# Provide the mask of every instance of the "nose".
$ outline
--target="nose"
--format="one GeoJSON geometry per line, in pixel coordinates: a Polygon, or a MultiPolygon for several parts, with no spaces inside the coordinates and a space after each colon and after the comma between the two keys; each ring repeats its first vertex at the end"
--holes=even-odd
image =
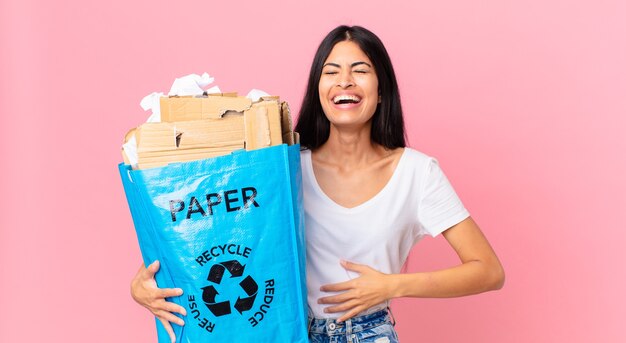
{"type": "Polygon", "coordinates": [[[342,72],[338,81],[338,86],[342,88],[347,88],[351,86],[354,86],[354,80],[351,73],[349,72],[342,72]]]}

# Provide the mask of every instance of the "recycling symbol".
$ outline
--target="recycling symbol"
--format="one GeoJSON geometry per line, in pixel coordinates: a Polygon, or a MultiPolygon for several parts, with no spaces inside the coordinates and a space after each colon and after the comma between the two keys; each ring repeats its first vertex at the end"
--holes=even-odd
{"type": "MultiPolygon", "coordinates": [[[[243,276],[245,265],[241,265],[236,259],[224,262],[218,263],[211,267],[207,280],[216,285],[220,284],[226,270],[231,274],[230,278],[238,278],[243,276]]],[[[202,288],[202,299],[209,310],[216,316],[223,316],[231,313],[231,304],[229,300],[221,301],[217,301],[216,298],[219,293],[213,284],[202,288]]],[[[258,290],[258,286],[254,279],[250,276],[246,276],[239,284],[241,288],[248,296],[242,298],[238,296],[235,302],[234,307],[240,314],[251,309],[254,303],[258,290]]]]}

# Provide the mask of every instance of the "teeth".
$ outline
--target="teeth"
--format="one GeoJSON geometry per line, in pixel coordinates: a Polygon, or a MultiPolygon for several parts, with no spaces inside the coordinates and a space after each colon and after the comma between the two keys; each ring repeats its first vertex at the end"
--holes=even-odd
{"type": "Polygon", "coordinates": [[[353,95],[338,95],[333,98],[333,102],[336,104],[342,101],[348,101],[357,103],[358,102],[361,100],[360,97],[353,95]]]}

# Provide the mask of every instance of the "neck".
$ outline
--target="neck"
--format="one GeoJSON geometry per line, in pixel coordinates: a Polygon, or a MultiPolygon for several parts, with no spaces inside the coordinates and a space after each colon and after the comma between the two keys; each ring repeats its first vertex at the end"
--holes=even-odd
{"type": "Polygon", "coordinates": [[[346,167],[366,165],[377,158],[375,157],[385,150],[383,147],[371,141],[371,121],[365,125],[358,129],[343,128],[337,127],[331,124],[329,137],[327,141],[319,148],[315,152],[318,158],[328,161],[332,161],[333,164],[339,164],[346,167]]]}

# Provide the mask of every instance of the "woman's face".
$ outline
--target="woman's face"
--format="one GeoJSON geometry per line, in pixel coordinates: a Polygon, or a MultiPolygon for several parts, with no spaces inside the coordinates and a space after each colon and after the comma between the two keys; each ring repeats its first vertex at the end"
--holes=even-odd
{"type": "Polygon", "coordinates": [[[332,124],[338,127],[346,127],[359,128],[371,120],[379,102],[378,87],[378,81],[373,64],[356,43],[349,41],[343,41],[336,44],[324,63],[318,87],[321,105],[326,116],[332,124]]]}

